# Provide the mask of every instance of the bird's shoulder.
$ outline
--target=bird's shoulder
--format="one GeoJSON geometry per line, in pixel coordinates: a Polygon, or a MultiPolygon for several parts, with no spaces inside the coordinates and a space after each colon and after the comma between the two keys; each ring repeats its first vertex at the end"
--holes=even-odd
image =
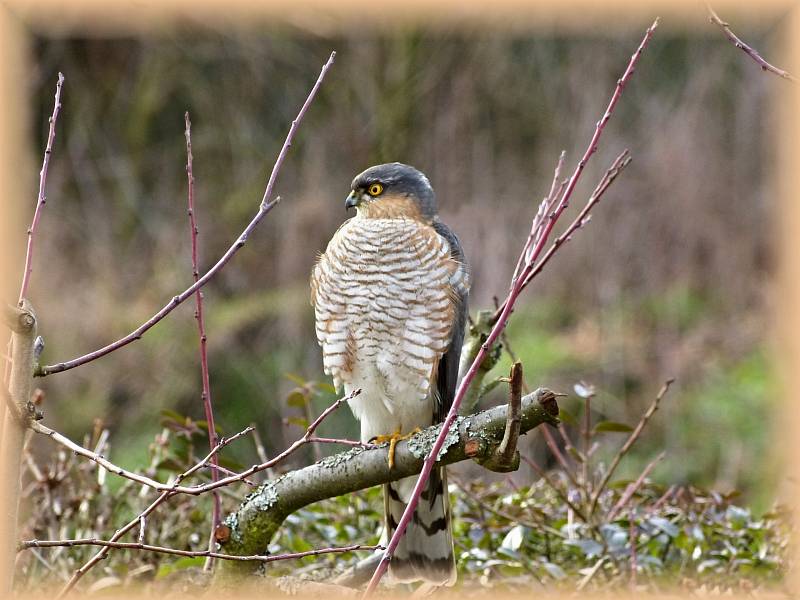
{"type": "Polygon", "coordinates": [[[470,286],[470,275],[468,263],[462,246],[457,236],[447,225],[437,218],[432,223],[432,227],[436,234],[443,239],[449,251],[449,260],[452,262],[450,283],[455,294],[461,299],[465,299],[469,292],[470,286]]]}

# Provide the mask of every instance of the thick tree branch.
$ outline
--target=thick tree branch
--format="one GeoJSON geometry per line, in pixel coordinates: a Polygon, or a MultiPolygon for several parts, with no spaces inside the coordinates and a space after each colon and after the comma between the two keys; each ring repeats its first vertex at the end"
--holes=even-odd
{"type": "Polygon", "coordinates": [[[0,596],[9,598],[13,579],[15,552],[13,547],[17,538],[17,524],[20,493],[20,468],[22,457],[32,389],[31,371],[33,362],[37,325],[35,314],[27,300],[23,299],[19,308],[5,310],[5,316],[12,331],[11,344],[11,365],[9,383],[10,402],[7,411],[4,404],[0,406],[4,414],[3,435],[0,444],[0,572],[8,575],[0,586],[0,596]]]}
{"type": "Polygon", "coordinates": [[[275,182],[300,122],[306,113],[335,57],[335,52],[333,52],[321,71],[319,76],[298,114],[292,123],[284,143],[275,162],[257,213],[236,240],[213,266],[191,286],[171,299],[166,305],[149,319],[126,336],[104,347],[77,358],[56,364],[39,367],[35,372],[35,376],[45,376],[74,368],[102,357],[138,339],[182,303],[198,291],[216,275],[245,244],[249,236],[265,216],[277,205],[279,198],[271,199],[275,182]]]}
{"type": "MultiPolygon", "coordinates": [[[[356,448],[324,459],[305,468],[287,473],[276,480],[268,482],[249,496],[234,514],[229,515],[225,522],[230,534],[219,540],[226,554],[241,555],[253,555],[263,551],[286,518],[295,511],[312,503],[417,474],[422,469],[424,459],[431,451],[442,428],[441,424],[426,429],[396,446],[395,466],[389,469],[385,447],[370,449],[356,448]]],[[[436,465],[447,465],[470,458],[477,459],[494,454],[503,437],[507,421],[508,406],[500,406],[472,415],[458,418],[449,432],[436,465]]],[[[522,399],[520,417],[520,432],[525,433],[543,423],[557,424],[558,408],[555,393],[545,389],[539,389],[522,399]]],[[[252,572],[252,568],[240,563],[227,562],[220,565],[217,575],[223,583],[252,572]]]]}

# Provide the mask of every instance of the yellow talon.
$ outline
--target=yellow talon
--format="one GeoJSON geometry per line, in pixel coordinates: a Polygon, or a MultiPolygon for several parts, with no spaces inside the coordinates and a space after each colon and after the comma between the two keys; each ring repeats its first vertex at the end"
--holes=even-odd
{"type": "Polygon", "coordinates": [[[409,433],[404,435],[401,434],[401,430],[399,427],[393,434],[384,434],[375,436],[372,441],[377,444],[389,443],[388,460],[389,468],[392,469],[395,463],[394,459],[396,446],[398,442],[408,439],[422,430],[418,427],[417,427],[409,433]]]}

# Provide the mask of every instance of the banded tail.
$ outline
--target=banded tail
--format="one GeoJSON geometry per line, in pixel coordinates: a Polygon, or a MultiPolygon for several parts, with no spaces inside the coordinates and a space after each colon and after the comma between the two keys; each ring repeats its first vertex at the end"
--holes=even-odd
{"type": "MultiPolygon", "coordinates": [[[[433,470],[426,487],[422,492],[417,508],[389,564],[389,574],[395,582],[409,582],[422,580],[435,585],[453,585],[456,580],[456,571],[449,502],[445,467],[438,467],[433,470]]],[[[384,499],[386,526],[389,539],[394,533],[413,490],[417,477],[413,476],[384,485],[384,499]]]]}

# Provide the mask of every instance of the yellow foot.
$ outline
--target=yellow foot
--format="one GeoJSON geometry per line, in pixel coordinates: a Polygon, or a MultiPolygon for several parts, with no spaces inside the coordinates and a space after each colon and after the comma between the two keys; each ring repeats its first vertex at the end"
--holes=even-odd
{"type": "Polygon", "coordinates": [[[401,434],[401,431],[399,427],[394,433],[390,434],[377,435],[369,441],[378,444],[389,442],[388,461],[389,467],[390,469],[394,467],[394,459],[396,446],[398,442],[408,439],[422,430],[418,427],[417,427],[409,433],[404,435],[401,434]]]}

